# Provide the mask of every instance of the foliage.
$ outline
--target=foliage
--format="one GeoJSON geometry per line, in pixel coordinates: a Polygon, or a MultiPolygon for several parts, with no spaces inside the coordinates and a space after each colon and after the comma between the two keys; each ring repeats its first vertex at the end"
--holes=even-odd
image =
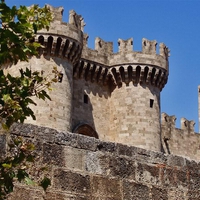
{"type": "MultiPolygon", "coordinates": [[[[14,122],[20,121],[22,124],[26,118],[30,115],[33,119],[37,119],[36,118],[32,109],[28,106],[31,104],[36,105],[36,103],[30,98],[34,96],[44,100],[49,99],[50,101],[50,97],[45,90],[50,88],[52,82],[56,82],[58,80],[55,78],[51,78],[51,75],[43,77],[43,72],[39,72],[35,71],[33,72],[26,67],[26,70],[20,69],[20,76],[16,77],[11,76],[9,73],[6,76],[3,71],[4,70],[0,70],[0,121],[4,129],[8,129],[14,122]]],[[[52,71],[56,76],[60,76],[55,67],[52,71]]]]}
{"type": "Polygon", "coordinates": [[[16,64],[19,60],[23,61],[27,61],[30,55],[37,55],[37,50],[40,44],[36,42],[34,42],[34,38],[37,31],[43,28],[49,29],[50,21],[52,20],[52,16],[50,11],[48,7],[41,8],[37,5],[34,5],[28,8],[25,6],[20,6],[18,9],[15,5],[11,8],[7,6],[4,2],[0,2],[0,18],[1,22],[0,37],[1,38],[0,45],[1,45],[0,52],[0,66],[7,62],[16,64]]]}
{"type": "Polygon", "coordinates": [[[30,177],[28,171],[29,169],[33,168],[34,162],[35,157],[33,153],[34,148],[35,148],[33,144],[28,142],[24,142],[22,138],[18,137],[17,137],[12,139],[12,140],[9,144],[10,149],[9,154],[6,159],[1,162],[0,163],[0,200],[6,199],[7,194],[13,191],[14,184],[13,184],[15,179],[19,181],[20,182],[24,182],[29,185],[34,185],[32,186],[38,185],[42,186],[45,191],[50,184],[51,184],[50,179],[45,176],[39,183],[34,182],[30,177]]]}
{"type": "MultiPolygon", "coordinates": [[[[0,6],[0,20],[1,24],[0,33],[0,66],[1,66],[7,63],[11,64],[15,64],[19,61],[28,61],[29,56],[37,55],[39,46],[41,48],[41,44],[34,42],[34,38],[37,31],[43,28],[48,29],[51,21],[52,17],[51,13],[48,7],[41,8],[37,5],[34,5],[28,8],[24,6],[20,6],[18,9],[15,5],[11,8],[6,5],[2,0],[0,6]]],[[[50,78],[45,76],[43,72],[33,72],[27,68],[26,70],[20,69],[20,76],[14,77],[10,74],[5,75],[5,73],[2,68],[0,71],[0,121],[4,128],[8,128],[15,122],[24,122],[25,119],[30,116],[35,119],[34,113],[28,105],[32,104],[36,105],[30,97],[35,96],[44,100],[50,98],[45,90],[50,87],[51,83],[57,81],[54,77],[50,78]]],[[[54,68],[53,73],[57,76],[59,75],[58,71],[54,68]]]]}
{"type": "MultiPolygon", "coordinates": [[[[30,7],[20,6],[18,9],[16,6],[8,7],[5,2],[1,0],[0,5],[0,69],[0,122],[3,128],[8,129],[15,122],[24,122],[25,119],[30,116],[35,119],[34,113],[30,107],[30,105],[36,105],[36,104],[31,97],[36,96],[34,97],[44,100],[51,99],[46,90],[50,88],[52,83],[56,82],[59,77],[59,73],[55,67],[52,71],[52,74],[47,75],[43,72],[33,71],[27,68],[25,69],[20,69],[19,76],[15,77],[8,73],[4,69],[7,64],[11,65],[15,64],[19,61],[27,61],[32,56],[37,55],[39,47],[43,48],[41,44],[34,41],[36,32],[44,28],[48,30],[52,17],[51,13],[48,7],[40,8],[37,4],[30,7]]],[[[13,184],[15,180],[24,181],[28,184],[35,184],[29,176],[27,169],[28,163],[34,162],[34,156],[32,156],[34,145],[30,143],[26,143],[20,138],[14,138],[10,145],[10,155],[0,162],[0,200],[5,198],[7,194],[13,190],[13,184]]],[[[51,181],[46,177],[39,184],[46,190],[51,181]]]]}

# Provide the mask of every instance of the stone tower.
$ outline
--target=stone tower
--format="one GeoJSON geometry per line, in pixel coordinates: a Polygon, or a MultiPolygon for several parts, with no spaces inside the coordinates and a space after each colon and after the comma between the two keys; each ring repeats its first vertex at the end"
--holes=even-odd
{"type": "MultiPolygon", "coordinates": [[[[142,40],[142,52],[133,51],[133,39],[123,40],[119,38],[118,43],[119,49],[117,53],[113,53],[113,43],[104,41],[100,38],[96,38],[94,51],[87,46],[88,35],[83,33],[83,28],[85,24],[82,17],[78,15],[72,10],[69,15],[69,23],[62,22],[63,7],[56,8],[50,7],[54,14],[54,18],[49,31],[43,30],[38,33],[36,40],[45,46],[45,49],[39,49],[39,56],[31,58],[29,63],[18,63],[17,66],[22,67],[30,66],[36,70],[42,70],[46,71],[51,70],[53,66],[57,66],[63,75],[62,82],[55,84],[55,89],[50,94],[52,101],[43,102],[38,101],[38,105],[34,110],[36,114],[37,121],[28,120],[27,123],[33,123],[37,125],[48,127],[63,131],[69,131],[98,138],[105,141],[112,141],[140,147],[152,150],[160,151],[161,147],[160,106],[160,93],[167,81],[168,75],[168,62],[169,50],[162,42],[160,45],[160,53],[156,54],[157,41],[142,40]]],[[[10,69],[15,73],[16,67],[10,69]]]]}
{"type": "Polygon", "coordinates": [[[137,52],[133,51],[133,38],[125,41],[120,39],[118,41],[119,49],[117,53],[113,53],[113,46],[111,42],[106,42],[99,38],[95,39],[95,50],[87,49],[87,35],[84,36],[85,40],[82,54],[80,62],[74,69],[74,97],[73,102],[75,106],[76,112],[73,112],[73,127],[79,122],[89,124],[97,133],[100,139],[104,140],[117,142],[136,146],[153,150],[160,151],[161,147],[160,107],[160,93],[167,81],[168,75],[168,62],[169,50],[162,42],[160,45],[160,53],[156,55],[156,49],[157,41],[142,40],[142,52],[137,52]],[[83,96],[88,96],[89,100],[88,105],[80,101],[85,98],[83,96]]]}
{"type": "Polygon", "coordinates": [[[62,21],[63,11],[63,7],[55,8],[49,5],[48,5],[50,9],[53,13],[54,18],[52,23],[51,23],[49,31],[45,30],[38,32],[35,40],[42,44],[46,48],[42,49],[43,48],[39,49],[39,57],[32,57],[29,62],[20,62],[15,66],[8,70],[13,74],[17,73],[16,67],[23,68],[27,67],[39,71],[43,70],[46,74],[51,73],[52,69],[56,66],[63,75],[62,82],[53,85],[53,90],[50,94],[52,101],[48,100],[44,102],[43,100],[34,99],[38,106],[33,106],[32,108],[35,113],[37,121],[32,120],[32,117],[25,122],[35,124],[41,126],[45,126],[56,129],[62,131],[71,131],[72,129],[71,125],[72,105],[73,83],[73,66],[79,61],[81,54],[83,42],[83,34],[81,30],[81,17],[79,16],[73,11],[70,12],[70,18],[69,23],[65,23],[62,21]]]}

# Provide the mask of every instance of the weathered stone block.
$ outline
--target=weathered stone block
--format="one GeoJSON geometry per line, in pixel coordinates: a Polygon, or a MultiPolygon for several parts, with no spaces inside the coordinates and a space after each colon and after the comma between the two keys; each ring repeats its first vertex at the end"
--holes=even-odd
{"type": "Polygon", "coordinates": [[[61,145],[71,146],[73,147],[77,147],[77,140],[78,134],[67,133],[63,133],[61,132],[55,136],[55,143],[57,143],[61,145]]]}
{"type": "Polygon", "coordinates": [[[175,177],[178,187],[183,187],[187,188],[188,182],[189,182],[189,178],[187,172],[182,170],[176,170],[174,171],[175,173],[175,177]]]}
{"type": "Polygon", "coordinates": [[[135,162],[131,160],[121,157],[114,157],[114,156],[109,158],[108,163],[109,175],[116,177],[124,178],[128,178],[132,180],[135,180],[135,171],[136,169],[135,162]]]}
{"type": "Polygon", "coordinates": [[[86,151],[84,149],[80,149],[69,147],[63,147],[64,161],[64,166],[69,169],[73,169],[83,171],[85,171],[86,161],[86,151]]]}
{"type": "Polygon", "coordinates": [[[100,142],[101,141],[95,138],[85,136],[79,135],[78,134],[77,141],[77,147],[81,149],[92,150],[90,151],[95,151],[97,150],[97,146],[98,146],[100,142]]]}
{"type": "Polygon", "coordinates": [[[149,197],[150,189],[148,187],[148,186],[142,184],[134,183],[136,182],[123,181],[122,187],[123,191],[123,200],[132,200],[130,199],[137,200],[148,200],[151,198],[149,197]]]}
{"type": "Polygon", "coordinates": [[[195,190],[196,191],[200,190],[200,174],[192,172],[193,173],[189,173],[188,175],[189,179],[189,181],[187,185],[188,186],[190,190],[195,190]]]}
{"type": "Polygon", "coordinates": [[[59,167],[64,166],[65,162],[63,146],[60,145],[48,144],[47,143],[43,145],[43,163],[51,164],[61,166],[59,167]]]}
{"type": "Polygon", "coordinates": [[[116,148],[115,143],[107,142],[101,142],[97,145],[97,149],[103,152],[108,152],[112,153],[116,152],[116,148]]]}
{"type": "Polygon", "coordinates": [[[163,186],[168,187],[175,187],[178,185],[176,185],[177,183],[175,177],[175,173],[174,168],[170,167],[161,166],[160,169],[160,179],[163,186]]]}
{"type": "Polygon", "coordinates": [[[186,191],[181,190],[177,188],[170,188],[172,189],[168,189],[168,199],[171,200],[186,200],[187,199],[186,195],[186,191]]]}
{"type": "Polygon", "coordinates": [[[122,155],[131,157],[131,156],[135,155],[137,151],[137,147],[129,146],[118,143],[116,144],[116,148],[118,155],[122,155]]]}
{"type": "Polygon", "coordinates": [[[186,160],[186,165],[184,167],[185,170],[189,170],[187,171],[194,173],[192,172],[196,173],[200,173],[200,162],[196,162],[193,160],[184,159],[186,160]]]}
{"type": "Polygon", "coordinates": [[[160,169],[159,167],[148,165],[143,163],[139,163],[137,164],[136,173],[136,180],[143,183],[147,183],[155,185],[160,185],[161,183],[160,178],[159,180],[160,169]]]}
{"type": "Polygon", "coordinates": [[[118,179],[114,179],[107,177],[103,177],[93,176],[92,181],[92,193],[94,196],[95,197],[103,198],[116,199],[122,199],[121,187],[120,180],[118,179]]]}
{"type": "Polygon", "coordinates": [[[167,164],[171,166],[184,167],[186,163],[186,162],[185,158],[179,156],[173,155],[168,155],[167,164]]]}
{"type": "Polygon", "coordinates": [[[56,169],[54,172],[54,178],[53,176],[54,182],[53,180],[53,185],[57,190],[62,191],[68,193],[75,193],[80,195],[84,194],[88,194],[91,193],[90,176],[76,173],[69,171],[65,171],[61,169],[56,169]]]}
{"type": "Polygon", "coordinates": [[[102,166],[101,162],[102,164],[101,157],[103,160],[104,156],[102,153],[96,152],[88,152],[86,156],[86,171],[90,172],[88,173],[97,174],[106,174],[106,170],[104,166],[102,166]]]}
{"type": "Polygon", "coordinates": [[[158,188],[157,188],[153,186],[151,189],[151,195],[152,195],[151,199],[154,200],[168,200],[168,196],[167,191],[166,189],[158,188]]]}

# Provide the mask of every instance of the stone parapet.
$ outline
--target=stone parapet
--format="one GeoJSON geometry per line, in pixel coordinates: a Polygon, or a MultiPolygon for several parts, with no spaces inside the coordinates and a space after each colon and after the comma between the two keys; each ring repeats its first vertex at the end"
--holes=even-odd
{"type": "Polygon", "coordinates": [[[188,120],[185,118],[181,118],[181,128],[176,128],[176,118],[174,115],[172,116],[167,115],[166,113],[162,113],[161,123],[162,143],[165,152],[168,153],[190,158],[195,160],[199,160],[200,156],[200,145],[199,147],[200,141],[200,134],[194,132],[194,126],[195,124],[193,120],[188,120]]]}
{"type": "Polygon", "coordinates": [[[49,5],[46,5],[49,7],[53,14],[53,20],[50,25],[49,30],[47,31],[43,29],[39,31],[38,31],[36,39],[39,42],[45,47],[39,50],[40,55],[41,54],[53,56],[60,57],[69,61],[73,64],[75,64],[80,58],[81,53],[83,45],[83,31],[81,23],[83,19],[80,15],[77,15],[74,11],[70,11],[69,18],[69,23],[63,22],[62,19],[64,9],[61,7],[56,8],[49,5]]]}
{"type": "MultiPolygon", "coordinates": [[[[110,42],[106,42],[99,38],[96,38],[95,43],[95,50],[87,48],[87,37],[85,35],[85,42],[81,57],[84,62],[90,63],[90,66],[97,65],[101,65],[103,70],[104,71],[108,71],[108,75],[113,77],[112,80],[113,85],[116,86],[116,85],[121,86],[123,81],[128,85],[131,81],[134,84],[149,84],[153,85],[161,90],[167,82],[168,76],[168,61],[169,51],[167,47],[162,43],[160,45],[160,53],[156,55],[156,48],[157,42],[148,40],[143,38],[142,43],[142,52],[137,52],[133,51],[133,39],[126,40],[118,39],[119,49],[118,53],[113,53],[113,44],[110,42]]],[[[84,68],[87,69],[87,67],[84,68]]]]}
{"type": "Polygon", "coordinates": [[[142,199],[147,199],[152,200],[156,199],[175,200],[179,199],[184,200],[194,200],[200,198],[199,185],[199,163],[185,158],[161,153],[124,145],[118,143],[104,142],[100,140],[76,134],[58,132],[52,129],[30,125],[14,126],[11,130],[11,135],[19,135],[39,145],[37,149],[42,163],[49,165],[49,173],[52,183],[45,193],[36,187],[29,187],[21,185],[16,185],[13,194],[7,199],[12,200],[18,198],[22,200],[29,199],[51,200],[74,199],[90,200],[97,199],[105,200],[112,199],[119,200],[142,199]]]}
{"type": "Polygon", "coordinates": [[[112,42],[106,42],[99,38],[96,38],[95,43],[95,50],[93,50],[87,47],[87,40],[84,45],[84,49],[82,53],[82,58],[88,60],[94,61],[98,63],[106,65],[110,67],[121,65],[147,65],[157,67],[167,71],[167,75],[168,73],[168,64],[169,50],[164,43],[160,43],[160,47],[159,54],[156,53],[156,48],[157,42],[155,41],[151,41],[144,38],[142,40],[142,52],[137,52],[133,50],[133,39],[125,40],[119,39],[118,41],[119,49],[117,53],[113,53],[113,46],[112,42]]]}

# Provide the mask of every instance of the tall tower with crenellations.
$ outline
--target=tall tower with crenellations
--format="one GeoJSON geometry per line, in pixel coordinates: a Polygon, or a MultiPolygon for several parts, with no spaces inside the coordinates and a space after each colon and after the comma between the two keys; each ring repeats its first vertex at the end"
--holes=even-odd
{"type": "Polygon", "coordinates": [[[43,71],[47,74],[51,73],[52,69],[56,66],[58,70],[63,76],[61,81],[53,86],[53,90],[50,94],[52,101],[46,101],[34,99],[38,106],[33,106],[32,108],[36,116],[36,122],[31,118],[25,121],[29,123],[41,126],[45,126],[56,129],[60,131],[72,131],[72,125],[71,121],[72,117],[72,107],[73,85],[73,67],[80,59],[82,49],[83,45],[83,34],[81,30],[81,16],[79,16],[73,11],[70,12],[70,16],[69,23],[62,22],[63,12],[63,7],[55,8],[49,5],[47,5],[53,13],[53,20],[50,26],[49,31],[45,30],[42,30],[37,33],[35,40],[42,44],[44,48],[39,49],[39,53],[38,57],[33,57],[27,62],[20,62],[15,66],[10,68],[9,70],[13,75],[19,71],[15,68],[25,68],[27,67],[33,70],[43,71]]]}
{"type": "Polygon", "coordinates": [[[63,7],[56,8],[49,6],[54,14],[54,18],[49,31],[43,30],[38,33],[36,40],[44,45],[45,49],[39,49],[39,56],[31,58],[29,63],[22,62],[10,69],[14,74],[17,67],[30,67],[36,70],[42,70],[46,71],[51,70],[53,66],[57,66],[63,75],[62,81],[56,84],[54,89],[50,94],[52,101],[43,102],[37,101],[38,106],[34,108],[37,120],[28,120],[27,123],[33,123],[40,126],[44,126],[56,129],[62,131],[69,131],[98,138],[102,140],[122,143],[135,146],[157,151],[161,150],[160,98],[160,94],[168,79],[168,62],[169,50],[162,42],[159,46],[159,55],[156,49],[157,41],[150,41],[146,39],[142,38],[142,52],[133,51],[133,39],[124,40],[118,39],[118,53],[113,53],[113,43],[103,41],[100,37],[96,38],[94,50],[87,47],[88,34],[82,32],[85,25],[83,18],[74,11],[70,11],[68,24],[62,21],[63,7]]]}
{"type": "Polygon", "coordinates": [[[119,38],[118,43],[119,49],[117,53],[113,53],[113,43],[106,42],[99,38],[95,39],[95,50],[87,49],[87,36],[86,34],[81,59],[74,69],[74,97],[73,101],[74,105],[73,120],[73,127],[77,124],[87,124],[91,126],[102,140],[111,141],[127,144],[158,151],[161,151],[161,135],[160,112],[160,93],[167,81],[168,77],[168,63],[169,49],[162,43],[159,45],[160,49],[160,53],[156,54],[156,49],[157,41],[142,40],[142,52],[133,51],[133,39],[123,40],[119,38]]]}

